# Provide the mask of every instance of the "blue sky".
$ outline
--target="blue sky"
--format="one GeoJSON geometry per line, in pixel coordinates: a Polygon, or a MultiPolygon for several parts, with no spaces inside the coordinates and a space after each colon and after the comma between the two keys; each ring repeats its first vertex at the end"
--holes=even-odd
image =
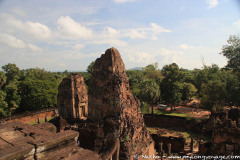
{"type": "Polygon", "coordinates": [[[180,67],[188,69],[201,68],[203,62],[207,65],[216,64],[222,67],[226,65],[227,60],[220,54],[222,46],[225,45],[227,40],[230,35],[240,35],[240,2],[237,0],[87,0],[38,0],[34,1],[30,0],[0,0],[0,66],[10,63],[15,63],[20,69],[35,68],[44,68],[49,71],[62,71],[66,70],[75,71],[81,71],[85,70],[89,64],[104,53],[106,49],[113,47],[118,48],[127,69],[138,67],[143,67],[152,63],[158,62],[160,70],[164,65],[176,62],[180,67]]]}

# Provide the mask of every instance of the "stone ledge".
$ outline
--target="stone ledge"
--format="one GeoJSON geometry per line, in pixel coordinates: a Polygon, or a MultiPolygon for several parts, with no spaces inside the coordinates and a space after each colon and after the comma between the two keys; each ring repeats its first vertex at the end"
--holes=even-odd
{"type": "Polygon", "coordinates": [[[67,146],[72,144],[73,145],[77,143],[76,141],[79,134],[78,132],[70,130],[62,132],[55,134],[53,134],[47,137],[44,137],[32,142],[35,146],[36,144],[36,156],[39,158],[44,156],[47,152],[67,146]]]}
{"type": "MultiPolygon", "coordinates": [[[[4,149],[5,150],[0,150],[0,160],[7,160],[20,159],[24,159],[26,155],[32,152],[34,153],[34,146],[29,144],[22,144],[14,146],[4,149]]],[[[33,160],[33,157],[32,158],[33,160]]]]}
{"type": "Polygon", "coordinates": [[[4,146],[3,148],[1,145],[0,154],[0,159],[29,159],[40,158],[44,159],[44,156],[48,155],[49,152],[70,146],[71,145],[73,146],[77,144],[76,140],[79,134],[78,132],[70,130],[58,133],[51,133],[42,129],[19,122],[11,122],[0,126],[0,138],[1,136],[0,144],[4,146]]]}

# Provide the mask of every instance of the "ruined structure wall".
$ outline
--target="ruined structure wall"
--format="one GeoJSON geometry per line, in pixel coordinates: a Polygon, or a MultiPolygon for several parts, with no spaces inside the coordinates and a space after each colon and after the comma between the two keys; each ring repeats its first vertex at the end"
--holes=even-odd
{"type": "Polygon", "coordinates": [[[234,114],[234,112],[238,114],[236,109],[232,109],[234,110],[228,110],[230,111],[223,110],[215,112],[211,118],[213,118],[214,122],[213,126],[213,130],[212,149],[212,154],[219,155],[231,155],[231,154],[235,155],[239,155],[240,153],[240,126],[238,120],[239,115],[237,116],[233,116],[234,114]],[[228,114],[231,113],[230,116],[231,119],[228,118],[228,114]]]}
{"type": "MultiPolygon", "coordinates": [[[[202,133],[204,125],[208,124],[210,122],[207,120],[202,120],[201,122],[197,122],[195,119],[189,120],[188,120],[184,117],[171,116],[165,115],[156,115],[146,114],[144,115],[143,115],[146,126],[151,127],[169,128],[180,128],[188,130],[190,130],[194,131],[198,133],[202,133]]],[[[213,130],[209,131],[210,132],[213,130]]]]}
{"type": "Polygon", "coordinates": [[[53,132],[46,130],[46,126],[53,126],[53,125],[45,123],[45,127],[44,125],[33,126],[19,122],[12,122],[0,125],[0,160],[10,160],[14,159],[19,160],[56,160],[65,159],[74,160],[72,159],[81,160],[101,160],[101,156],[94,152],[77,147],[77,138],[79,134],[78,132],[70,130],[58,133],[53,132]]]}
{"type": "Polygon", "coordinates": [[[163,144],[163,148],[166,152],[168,150],[168,146],[167,146],[170,142],[171,146],[171,150],[174,152],[182,152],[184,151],[185,139],[181,137],[169,137],[163,136],[156,134],[152,134],[152,137],[156,144],[155,143],[155,147],[157,150],[161,150],[159,148],[159,143],[162,142],[163,144]]]}
{"type": "Polygon", "coordinates": [[[64,78],[59,86],[57,105],[58,105],[59,113],[63,118],[68,119],[81,119],[88,116],[88,100],[87,89],[84,83],[84,80],[81,74],[72,74],[65,78],[64,78]]]}
{"type": "Polygon", "coordinates": [[[130,159],[135,154],[141,155],[144,153],[151,153],[150,150],[154,150],[152,143],[154,143],[150,136],[150,135],[145,126],[144,123],[143,117],[140,110],[140,103],[138,99],[134,96],[130,90],[128,78],[126,74],[125,67],[123,62],[119,53],[115,48],[111,48],[106,51],[102,56],[95,61],[94,70],[93,72],[91,86],[89,96],[89,116],[94,120],[98,122],[105,122],[109,118],[113,118],[117,125],[119,129],[120,143],[120,156],[123,159],[130,159]]]}
{"type": "Polygon", "coordinates": [[[119,53],[116,49],[109,49],[108,51],[95,61],[94,69],[89,96],[89,116],[95,120],[101,120],[106,116],[111,116],[115,114],[116,113],[120,114],[120,95],[127,87],[129,90],[129,86],[121,86],[123,85],[129,82],[128,81],[126,74],[125,67],[119,53]]]}
{"type": "Polygon", "coordinates": [[[34,112],[30,112],[28,113],[15,115],[11,117],[5,117],[2,119],[0,121],[11,122],[16,121],[20,122],[25,123],[37,122],[39,117],[41,121],[42,120],[45,119],[46,116],[47,118],[48,119],[56,116],[55,109],[50,109],[52,110],[45,110],[34,112]]]}

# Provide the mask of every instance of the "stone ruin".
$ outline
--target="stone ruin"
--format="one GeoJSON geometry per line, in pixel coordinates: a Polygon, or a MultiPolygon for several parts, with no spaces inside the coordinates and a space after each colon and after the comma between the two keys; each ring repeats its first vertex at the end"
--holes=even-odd
{"type": "Polygon", "coordinates": [[[89,149],[93,150],[101,155],[102,159],[107,159],[111,158],[116,159],[133,159],[135,155],[146,155],[151,156],[155,155],[154,143],[144,123],[144,120],[140,110],[140,101],[134,96],[130,90],[128,78],[126,74],[125,66],[117,49],[113,48],[110,48],[99,58],[95,62],[89,92],[89,98],[87,102],[87,94],[83,79],[81,75],[71,75],[64,79],[63,80],[59,87],[58,101],[59,113],[65,119],[75,119],[81,117],[80,115],[86,116],[87,106],[89,115],[86,121],[87,122],[75,123],[79,127],[75,128],[79,133],[78,141],[80,142],[80,146],[89,149]],[[81,104],[84,104],[85,112],[81,108],[81,104]],[[82,115],[80,111],[84,112],[82,115]]]}
{"type": "Polygon", "coordinates": [[[62,80],[61,84],[59,86],[58,93],[57,102],[59,113],[64,119],[69,120],[74,120],[85,119],[88,115],[88,98],[87,89],[85,85],[84,80],[81,74],[71,74],[62,80]]]}
{"type": "Polygon", "coordinates": [[[213,130],[212,137],[212,147],[211,145],[212,154],[217,155],[239,155],[240,153],[240,125],[239,116],[240,110],[238,109],[232,109],[228,111],[224,110],[223,110],[215,112],[212,117],[214,120],[213,130]]]}
{"type": "Polygon", "coordinates": [[[98,122],[108,123],[113,121],[114,127],[117,128],[116,138],[119,137],[120,139],[120,156],[123,159],[132,159],[134,154],[143,155],[154,155],[154,143],[151,137],[144,124],[144,120],[140,110],[140,102],[132,93],[129,86],[129,82],[128,78],[126,74],[125,66],[117,49],[113,48],[110,48],[99,58],[95,61],[93,74],[92,76],[91,87],[89,95],[89,117],[98,122]]]}
{"type": "Polygon", "coordinates": [[[51,123],[40,124],[36,126],[33,126],[19,122],[12,122],[0,125],[0,159],[64,159],[107,160],[111,159],[116,160],[137,159],[135,158],[144,159],[140,156],[151,157],[155,155],[154,142],[151,137],[144,124],[144,120],[140,110],[140,101],[134,96],[130,90],[129,83],[124,64],[118,51],[114,48],[110,48],[99,58],[95,62],[90,89],[89,98],[83,77],[79,74],[72,74],[63,79],[59,87],[58,98],[57,102],[60,116],[53,119],[51,123]]]}
{"type": "MultiPolygon", "coordinates": [[[[126,74],[125,67],[119,53],[115,48],[111,48],[106,51],[102,56],[95,61],[94,69],[92,77],[91,85],[91,89],[89,95],[89,114],[92,119],[97,120],[103,120],[104,117],[111,116],[120,116],[120,112],[125,107],[121,105],[127,102],[131,97],[131,99],[135,98],[129,92],[130,90],[126,74]],[[126,102],[123,102],[125,99],[126,102]]],[[[136,100],[132,100],[134,104],[132,106],[138,105],[136,100]]]]}
{"type": "MultiPolygon", "coordinates": [[[[81,74],[72,74],[63,79],[59,87],[58,100],[57,100],[60,117],[58,117],[55,126],[50,123],[40,124],[36,126],[31,126],[18,122],[11,122],[6,124],[0,125],[0,159],[90,159],[102,160],[109,159],[115,160],[122,159],[129,159],[142,158],[136,155],[152,156],[155,155],[154,142],[146,128],[143,117],[140,110],[140,103],[130,90],[129,83],[124,64],[118,51],[114,48],[110,48],[99,58],[95,62],[90,89],[88,95],[84,80],[81,74]],[[61,131],[56,134],[56,130],[61,131]]],[[[237,108],[232,110],[213,113],[209,121],[212,133],[212,142],[199,145],[199,155],[240,155],[240,112],[237,108]]],[[[181,139],[177,145],[176,152],[181,152],[185,142],[181,139]]],[[[166,141],[165,144],[173,143],[172,138],[162,139],[157,137],[158,141],[166,141]]],[[[161,145],[166,150],[167,146],[161,145]]],[[[174,152],[174,145],[172,149],[174,152]]]]}
{"type": "Polygon", "coordinates": [[[52,124],[48,122],[33,126],[31,125],[15,121],[7,123],[0,125],[0,160],[24,160],[22,159],[29,160],[58,160],[62,159],[69,160],[76,159],[93,160],[97,160],[102,158],[95,152],[78,147],[76,140],[79,134],[78,132],[71,130],[56,133],[56,127],[52,124]]]}

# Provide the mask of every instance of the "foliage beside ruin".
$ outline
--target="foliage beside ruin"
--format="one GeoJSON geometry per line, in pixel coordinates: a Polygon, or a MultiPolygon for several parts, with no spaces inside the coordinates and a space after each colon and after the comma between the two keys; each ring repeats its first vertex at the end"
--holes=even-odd
{"type": "MultiPolygon", "coordinates": [[[[221,54],[228,59],[228,65],[224,68],[220,68],[214,64],[207,66],[203,63],[202,69],[196,69],[190,70],[181,68],[175,63],[166,65],[160,70],[157,63],[150,64],[140,70],[127,70],[131,92],[141,101],[143,114],[149,112],[147,105],[160,103],[169,105],[173,108],[181,102],[189,99],[193,97],[198,97],[201,101],[201,106],[211,111],[214,108],[221,108],[224,106],[240,106],[240,90],[239,61],[240,45],[238,36],[231,36],[227,42],[228,44],[223,47],[221,54]]],[[[57,91],[59,83],[70,73],[66,70],[63,72],[49,72],[43,69],[36,68],[24,69],[19,69],[16,64],[9,63],[3,66],[0,72],[0,117],[8,116],[14,113],[41,109],[51,107],[55,107],[57,102],[57,91]]],[[[92,62],[87,69],[88,72],[81,72],[85,80],[87,87],[90,83],[92,75],[94,62],[92,62]]],[[[187,117],[187,115],[182,116],[187,117]]]]}

